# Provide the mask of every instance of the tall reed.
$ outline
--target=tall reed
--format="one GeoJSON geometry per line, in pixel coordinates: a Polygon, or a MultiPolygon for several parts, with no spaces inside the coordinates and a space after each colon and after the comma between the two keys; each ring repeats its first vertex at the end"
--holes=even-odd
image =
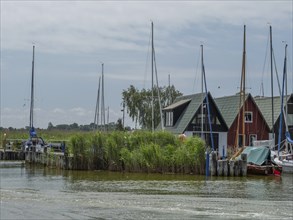
{"type": "Polygon", "coordinates": [[[99,132],[89,135],[84,135],[78,134],[71,137],[69,147],[77,166],[81,169],[99,169],[115,171],[119,171],[124,170],[130,172],[160,172],[199,173],[203,173],[204,169],[204,154],[205,150],[204,143],[199,137],[191,137],[181,142],[177,137],[170,133],[166,132],[157,132],[137,131],[132,133],[120,132],[103,133],[99,132]]]}

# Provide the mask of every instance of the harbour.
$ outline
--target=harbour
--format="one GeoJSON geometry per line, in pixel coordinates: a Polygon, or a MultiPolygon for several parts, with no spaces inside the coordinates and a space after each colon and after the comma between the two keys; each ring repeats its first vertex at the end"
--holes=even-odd
{"type": "Polygon", "coordinates": [[[147,174],[97,171],[73,171],[45,168],[41,166],[31,166],[24,163],[1,161],[0,171],[1,189],[1,219],[110,219],[222,219],[293,219],[293,197],[292,193],[293,187],[293,175],[282,175],[282,177],[267,176],[227,177],[210,177],[189,175],[147,174]]]}

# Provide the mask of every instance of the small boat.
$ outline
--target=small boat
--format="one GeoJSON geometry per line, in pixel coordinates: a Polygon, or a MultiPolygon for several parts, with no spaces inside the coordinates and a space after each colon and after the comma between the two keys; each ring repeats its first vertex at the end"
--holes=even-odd
{"type": "MultiPolygon", "coordinates": [[[[277,168],[271,161],[270,152],[271,154],[270,148],[267,146],[248,146],[244,148],[244,150],[240,153],[242,154],[246,154],[247,156],[247,172],[248,174],[259,175],[273,175],[275,166],[277,170],[277,168]]],[[[242,158],[240,154],[236,159],[242,158]]]]}

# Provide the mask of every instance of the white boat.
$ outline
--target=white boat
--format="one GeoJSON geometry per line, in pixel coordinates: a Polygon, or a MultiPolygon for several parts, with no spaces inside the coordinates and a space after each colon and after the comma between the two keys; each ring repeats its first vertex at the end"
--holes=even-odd
{"type": "Polygon", "coordinates": [[[285,57],[284,61],[283,78],[282,84],[281,101],[281,105],[279,125],[278,142],[278,149],[276,152],[275,150],[271,151],[271,155],[272,161],[282,168],[282,172],[285,173],[293,173],[293,148],[292,150],[293,141],[290,137],[290,134],[288,130],[288,127],[286,122],[287,114],[284,113],[284,107],[283,103],[284,97],[284,90],[285,84],[284,86],[287,77],[286,74],[286,65],[287,59],[286,61],[287,53],[287,44],[285,47],[285,57]],[[283,124],[283,118],[284,118],[286,130],[285,135],[286,137],[281,147],[281,140],[283,124]]]}
{"type": "Polygon", "coordinates": [[[286,154],[288,155],[282,154],[278,157],[276,151],[271,151],[272,161],[277,165],[282,168],[282,173],[289,173],[293,174],[293,158],[292,154],[286,154]]]}

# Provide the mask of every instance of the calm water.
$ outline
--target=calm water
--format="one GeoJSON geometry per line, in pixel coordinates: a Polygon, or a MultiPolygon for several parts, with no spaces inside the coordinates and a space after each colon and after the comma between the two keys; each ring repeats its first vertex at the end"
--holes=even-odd
{"type": "Polygon", "coordinates": [[[61,171],[39,167],[32,167],[19,164],[0,161],[0,178],[1,194],[0,219],[288,219],[293,220],[293,176],[269,177],[252,176],[240,178],[211,178],[207,180],[203,177],[184,175],[160,175],[119,173],[92,171],[61,171]]]}

